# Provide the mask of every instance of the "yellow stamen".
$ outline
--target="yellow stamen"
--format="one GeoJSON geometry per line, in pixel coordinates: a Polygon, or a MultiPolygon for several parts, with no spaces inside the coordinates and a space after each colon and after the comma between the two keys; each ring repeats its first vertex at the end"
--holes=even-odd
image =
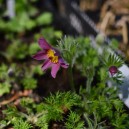
{"type": "Polygon", "coordinates": [[[51,49],[47,51],[47,54],[48,58],[53,58],[55,55],[54,56],[55,52],[55,51],[51,49]]]}
{"type": "Polygon", "coordinates": [[[55,57],[51,58],[51,62],[56,63],[58,63],[58,56],[53,56],[55,57]]]}
{"type": "Polygon", "coordinates": [[[47,55],[49,59],[50,59],[52,63],[58,63],[58,56],[55,56],[55,51],[51,49],[47,51],[47,55]]]}

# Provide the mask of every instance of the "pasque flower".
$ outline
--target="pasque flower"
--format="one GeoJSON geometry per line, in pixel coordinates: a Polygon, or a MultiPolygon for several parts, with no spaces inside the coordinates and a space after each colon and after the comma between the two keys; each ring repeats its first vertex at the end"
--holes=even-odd
{"type": "Polygon", "coordinates": [[[55,78],[57,73],[60,68],[60,67],[67,68],[68,68],[69,65],[65,62],[61,56],[60,52],[56,49],[54,48],[49,44],[48,43],[44,38],[40,38],[38,41],[39,46],[43,49],[42,50],[38,52],[38,53],[33,56],[34,59],[39,60],[45,60],[42,66],[42,70],[44,71],[48,69],[49,68],[51,68],[51,74],[53,78],[55,78]]]}
{"type": "Polygon", "coordinates": [[[118,68],[115,66],[111,66],[110,68],[109,66],[109,71],[112,77],[114,75],[118,72],[118,68]]]}

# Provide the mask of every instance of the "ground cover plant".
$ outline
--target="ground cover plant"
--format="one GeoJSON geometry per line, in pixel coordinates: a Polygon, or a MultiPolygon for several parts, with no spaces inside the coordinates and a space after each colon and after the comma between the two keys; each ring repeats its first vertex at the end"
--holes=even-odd
{"type": "MultiPolygon", "coordinates": [[[[10,21],[1,20],[2,25],[0,27],[4,36],[1,42],[4,42],[1,47],[3,48],[0,52],[0,125],[0,129],[7,129],[11,128],[16,129],[127,129],[129,126],[129,120],[128,110],[118,96],[119,85],[121,84],[124,77],[119,69],[124,63],[120,57],[107,51],[107,46],[103,44],[103,40],[97,44],[98,39],[94,39],[97,45],[97,47],[93,49],[91,38],[82,36],[74,37],[66,35],[65,36],[61,30],[56,30],[52,25],[52,15],[49,11],[42,14],[38,14],[38,9],[34,8],[33,2],[28,7],[26,1],[22,0],[22,4],[17,3],[16,7],[21,7],[22,14],[19,20],[19,13],[16,18],[10,21]],[[33,11],[28,13],[29,17],[23,16],[27,14],[23,8],[24,6],[28,10],[33,11]],[[104,51],[100,54],[99,52],[100,46],[103,46],[104,51]],[[108,87],[107,82],[114,82],[112,87],[108,87]],[[20,24],[21,19],[27,21],[26,24],[20,24]],[[12,25],[16,22],[15,26],[12,25]]],[[[117,50],[116,41],[112,45],[113,49],[117,50]]]]}
{"type": "MultiPolygon", "coordinates": [[[[12,127],[16,129],[41,128],[45,129],[50,128],[64,128],[68,129],[95,128],[125,128],[129,124],[127,120],[129,116],[126,111],[122,101],[118,99],[117,92],[118,89],[117,84],[121,83],[121,72],[117,69],[124,63],[121,59],[115,55],[108,54],[100,61],[97,51],[91,46],[89,37],[80,37],[76,39],[71,37],[66,37],[59,41],[57,47],[60,52],[56,49],[50,46],[44,38],[39,38],[39,45],[45,49],[39,52],[34,56],[30,57],[31,63],[26,62],[22,59],[17,60],[14,64],[15,56],[12,56],[9,62],[14,62],[9,66],[6,62],[2,63],[0,67],[1,91],[0,93],[1,97],[1,125],[0,123],[1,128],[8,127],[12,127]],[[53,82],[52,77],[57,78],[55,77],[61,76],[60,82],[57,79],[57,84],[62,82],[64,87],[66,84],[68,88],[63,91],[59,89],[55,92],[48,95],[44,98],[44,93],[40,96],[38,93],[38,84],[40,80],[46,78],[45,73],[51,81],[50,85],[54,88],[52,84],[53,82]],[[44,63],[43,67],[47,67],[42,69],[41,68],[41,63],[39,66],[39,61],[34,61],[32,57],[39,60],[46,59],[52,62],[48,64],[44,63]],[[105,83],[110,80],[117,82],[115,87],[109,88],[105,83]],[[51,77],[50,70],[44,71],[44,70],[52,66],[53,72],[51,77]],[[59,70],[59,67],[57,69],[57,65],[62,66],[68,69],[63,69],[59,70]],[[64,60],[59,65],[57,63],[58,59],[64,60]],[[63,63],[65,58],[67,63],[63,63]],[[21,60],[20,64],[17,62],[21,60]],[[46,50],[44,47],[48,47],[46,50]],[[58,55],[58,58],[54,58],[57,56],[58,55]],[[58,54],[56,55],[56,51],[58,54]],[[51,52],[53,53],[46,53],[51,52]]],[[[46,87],[44,82],[41,87],[46,87]]],[[[29,58],[26,54],[23,58],[29,58]]],[[[21,46],[17,49],[20,50],[21,46]]],[[[33,46],[31,44],[29,47],[33,46]]],[[[23,54],[25,54],[26,50],[23,54]]]]}

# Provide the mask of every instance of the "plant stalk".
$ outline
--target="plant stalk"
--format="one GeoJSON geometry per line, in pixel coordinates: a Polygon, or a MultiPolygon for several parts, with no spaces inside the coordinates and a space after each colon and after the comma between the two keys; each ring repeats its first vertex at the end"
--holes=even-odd
{"type": "Polygon", "coordinates": [[[87,93],[89,93],[90,95],[91,89],[91,85],[93,78],[88,78],[86,82],[86,89],[87,93]]]}
{"type": "Polygon", "coordinates": [[[74,84],[73,73],[71,65],[69,68],[69,78],[71,90],[75,92],[75,85],[74,84]]]}

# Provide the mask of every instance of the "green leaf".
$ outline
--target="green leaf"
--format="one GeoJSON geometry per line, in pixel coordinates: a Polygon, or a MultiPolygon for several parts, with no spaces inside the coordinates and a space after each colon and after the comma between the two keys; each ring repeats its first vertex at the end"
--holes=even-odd
{"type": "Polygon", "coordinates": [[[18,40],[16,41],[15,41],[11,44],[9,45],[6,51],[6,55],[7,59],[16,59],[14,58],[19,59],[24,59],[28,54],[28,48],[27,44],[23,43],[18,40]]]}
{"type": "Polygon", "coordinates": [[[29,55],[31,55],[36,54],[36,53],[39,49],[39,47],[37,43],[32,43],[31,45],[30,43],[29,50],[29,55]]]}
{"type": "Polygon", "coordinates": [[[5,83],[0,83],[0,96],[4,95],[5,93],[9,93],[10,91],[11,85],[7,82],[3,82],[5,83]]]}
{"type": "Polygon", "coordinates": [[[0,67],[0,79],[2,79],[2,80],[7,78],[7,74],[8,68],[6,64],[1,64],[0,67]]]}
{"type": "Polygon", "coordinates": [[[38,17],[36,20],[38,25],[47,25],[51,23],[52,21],[52,14],[48,12],[46,12],[44,13],[39,16],[38,17]]]}
{"type": "Polygon", "coordinates": [[[35,78],[31,78],[27,77],[29,78],[24,78],[21,83],[22,83],[25,89],[35,89],[37,86],[37,80],[33,79],[35,78]]]}
{"type": "Polygon", "coordinates": [[[33,70],[34,74],[43,75],[44,73],[42,70],[40,65],[35,65],[37,66],[34,66],[32,70],[33,70]]]}
{"type": "Polygon", "coordinates": [[[27,30],[31,30],[32,29],[36,26],[36,24],[34,20],[28,19],[26,22],[25,27],[27,30]]]}

